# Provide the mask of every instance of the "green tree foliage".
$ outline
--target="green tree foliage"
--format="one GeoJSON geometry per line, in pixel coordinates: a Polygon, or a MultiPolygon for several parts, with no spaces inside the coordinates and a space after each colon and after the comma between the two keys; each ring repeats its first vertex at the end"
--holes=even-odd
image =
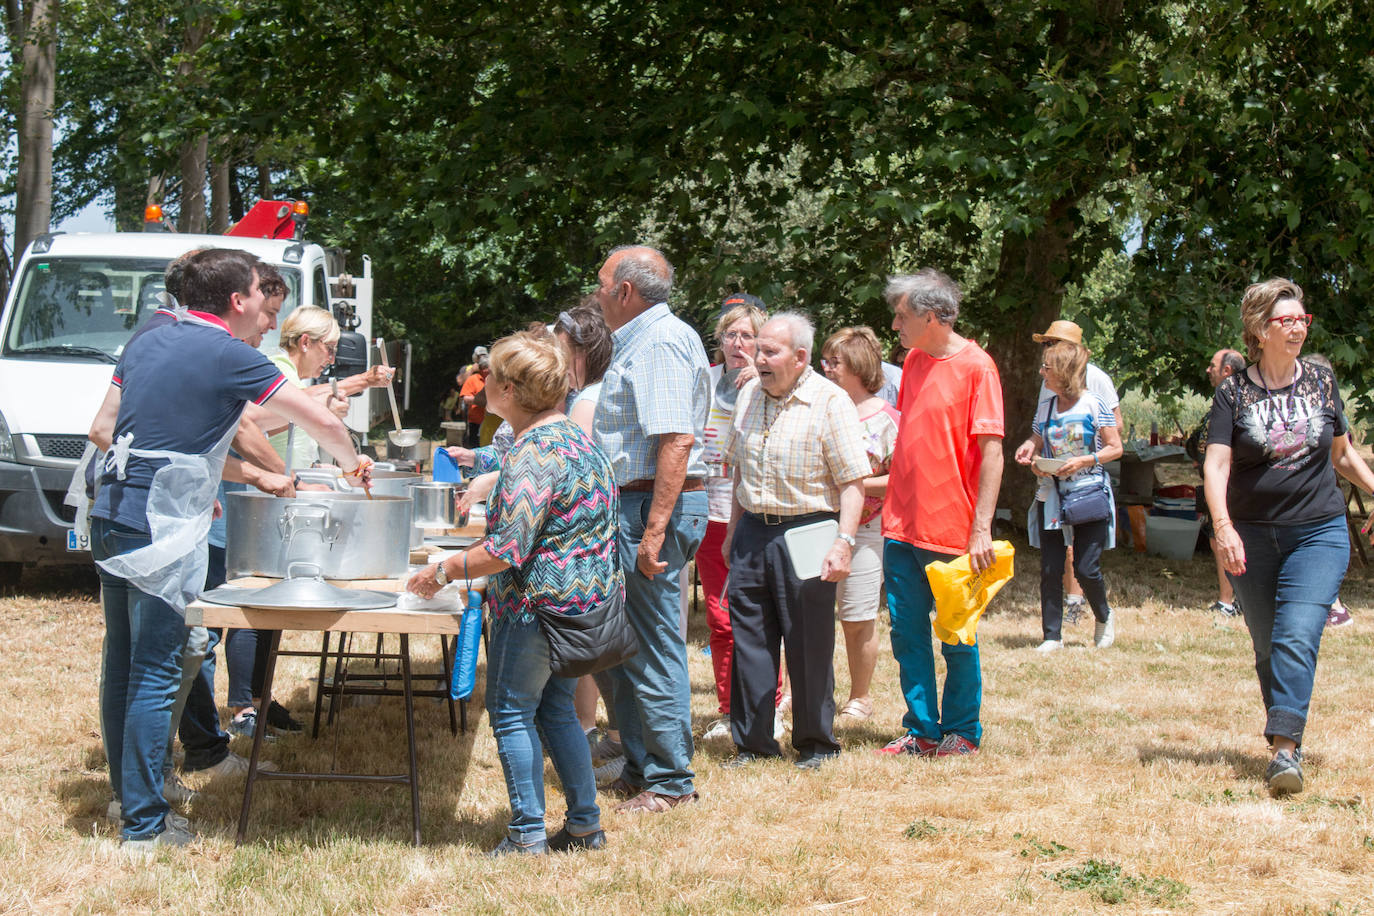
{"type": "Polygon", "coordinates": [[[748,288],[772,304],[812,310],[823,331],[853,321],[886,328],[883,276],[931,264],[966,286],[964,327],[987,346],[1003,368],[1012,448],[1028,427],[1039,358],[1029,335],[1063,312],[1083,323],[1098,361],[1129,385],[1160,392],[1204,386],[1201,369],[1212,349],[1239,336],[1235,307],[1244,284],[1271,274],[1293,275],[1309,292],[1316,345],[1360,391],[1371,389],[1366,347],[1374,175],[1370,167],[1371,1],[1197,0],[1189,4],[1115,0],[946,0],[905,7],[860,0],[759,5],[694,2],[513,2],[221,0],[191,88],[167,83],[176,61],[117,47],[149,34],[175,45],[177,13],[152,0],[124,0],[121,15],[161,26],[100,32],[109,39],[83,66],[95,74],[78,94],[102,117],[71,169],[100,155],[161,170],[191,129],[241,142],[240,160],[272,168],[279,184],[313,200],[312,228],[331,242],[375,257],[386,330],[417,342],[423,402],[434,400],[473,345],[559,310],[585,292],[607,247],[640,238],[662,246],[679,270],[675,307],[704,330],[723,293],[748,288]]]}

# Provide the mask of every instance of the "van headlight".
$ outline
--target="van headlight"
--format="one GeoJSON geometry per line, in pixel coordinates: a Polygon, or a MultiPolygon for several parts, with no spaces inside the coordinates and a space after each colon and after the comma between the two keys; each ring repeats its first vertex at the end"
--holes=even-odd
{"type": "Polygon", "coordinates": [[[10,431],[2,413],[0,415],[0,460],[6,460],[11,461],[15,460],[16,456],[10,431]]]}

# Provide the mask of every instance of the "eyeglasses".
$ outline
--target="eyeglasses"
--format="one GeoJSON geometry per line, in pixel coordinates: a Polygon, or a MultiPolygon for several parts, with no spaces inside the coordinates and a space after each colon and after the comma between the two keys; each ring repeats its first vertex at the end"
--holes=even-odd
{"type": "Polygon", "coordinates": [[[821,363],[822,369],[827,371],[837,369],[843,364],[841,359],[837,358],[822,358],[821,363]]]}
{"type": "Polygon", "coordinates": [[[756,338],[754,334],[748,332],[738,331],[730,331],[721,336],[721,340],[740,344],[753,342],[756,338]]]}
{"type": "Polygon", "coordinates": [[[311,338],[315,343],[319,344],[324,348],[327,355],[331,359],[335,357],[337,353],[337,342],[333,343],[328,343],[318,338],[311,338]]]}
{"type": "Polygon", "coordinates": [[[1281,316],[1270,318],[1267,322],[1280,324],[1281,328],[1286,331],[1291,329],[1300,324],[1305,328],[1309,328],[1313,321],[1314,317],[1311,313],[1307,313],[1297,316],[1281,316]]]}
{"type": "Polygon", "coordinates": [[[1039,367],[1039,371],[1048,371],[1052,368],[1047,364],[1043,364],[1039,367]]]}

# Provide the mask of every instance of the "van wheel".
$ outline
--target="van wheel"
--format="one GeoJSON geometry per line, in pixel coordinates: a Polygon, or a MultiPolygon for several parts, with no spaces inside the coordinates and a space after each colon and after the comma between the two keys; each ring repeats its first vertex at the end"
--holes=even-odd
{"type": "Polygon", "coordinates": [[[19,585],[23,564],[19,562],[0,562],[0,593],[9,594],[15,591],[19,585]]]}

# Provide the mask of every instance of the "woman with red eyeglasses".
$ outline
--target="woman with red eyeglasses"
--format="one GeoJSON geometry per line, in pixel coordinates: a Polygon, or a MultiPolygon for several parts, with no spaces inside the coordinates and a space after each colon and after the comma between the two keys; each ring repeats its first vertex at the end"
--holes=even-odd
{"type": "Polygon", "coordinates": [[[1241,303],[1244,342],[1251,365],[1223,381],[1214,396],[1205,461],[1205,491],[1220,557],[1236,591],[1253,644],[1256,670],[1267,715],[1264,732],[1273,755],[1264,779],[1275,796],[1302,790],[1302,741],[1308,717],[1319,646],[1328,611],[1337,596],[1350,557],[1345,502],[1334,469],[1351,478],[1364,476],[1349,470],[1348,425],[1333,374],[1328,369],[1299,359],[1313,316],[1305,311],[1301,287],[1289,280],[1273,279],[1247,287],[1241,303]]]}

